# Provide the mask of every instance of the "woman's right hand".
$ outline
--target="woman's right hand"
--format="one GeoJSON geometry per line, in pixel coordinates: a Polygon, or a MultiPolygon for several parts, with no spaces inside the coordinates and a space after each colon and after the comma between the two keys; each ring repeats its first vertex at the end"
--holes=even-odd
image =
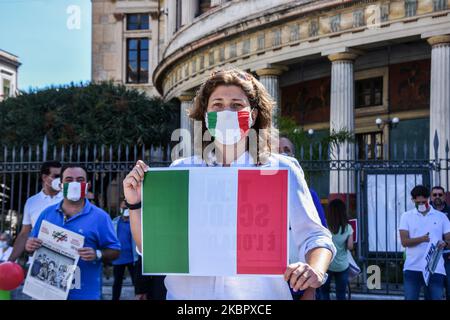
{"type": "Polygon", "coordinates": [[[124,194],[126,201],[130,204],[136,204],[141,202],[141,183],[143,182],[144,176],[145,171],[150,167],[143,162],[144,161],[138,160],[135,166],[125,178],[123,182],[124,194]]]}

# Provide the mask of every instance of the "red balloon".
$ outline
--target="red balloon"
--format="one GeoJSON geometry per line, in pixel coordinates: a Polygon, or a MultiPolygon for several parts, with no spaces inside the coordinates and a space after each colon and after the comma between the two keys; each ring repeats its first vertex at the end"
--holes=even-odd
{"type": "Polygon", "coordinates": [[[15,289],[20,286],[24,279],[24,271],[21,266],[16,263],[12,262],[5,262],[0,264],[0,290],[10,291],[15,289]]]}

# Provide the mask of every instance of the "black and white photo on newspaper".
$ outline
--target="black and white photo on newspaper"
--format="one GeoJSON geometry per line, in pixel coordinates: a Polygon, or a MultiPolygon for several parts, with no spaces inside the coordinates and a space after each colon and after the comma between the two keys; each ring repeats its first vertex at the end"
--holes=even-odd
{"type": "Polygon", "coordinates": [[[76,276],[79,257],[78,250],[83,247],[85,237],[55,225],[44,220],[39,231],[38,238],[43,241],[42,246],[34,252],[32,262],[28,271],[23,291],[26,294],[37,300],[66,300],[70,289],[77,285],[75,280],[80,277],[76,276]]]}

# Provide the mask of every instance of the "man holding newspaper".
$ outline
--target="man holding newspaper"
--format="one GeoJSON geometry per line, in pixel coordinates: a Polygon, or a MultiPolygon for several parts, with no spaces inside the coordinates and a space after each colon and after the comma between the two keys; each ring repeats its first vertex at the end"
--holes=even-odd
{"type": "Polygon", "coordinates": [[[406,247],[406,259],[404,265],[404,288],[406,300],[419,300],[421,288],[425,286],[425,298],[431,300],[441,300],[443,296],[444,281],[445,275],[444,263],[442,255],[444,249],[450,241],[450,223],[447,217],[443,213],[436,210],[429,205],[429,201],[430,191],[425,187],[420,185],[413,188],[411,192],[412,201],[415,203],[415,209],[405,212],[401,217],[399,229],[402,246],[406,247]]]}
{"type": "Polygon", "coordinates": [[[120,243],[117,238],[109,215],[101,209],[92,204],[85,198],[88,190],[87,174],[85,169],[78,165],[65,166],[61,171],[62,183],[64,198],[60,203],[53,205],[44,210],[39,217],[26,244],[25,249],[31,253],[36,252],[34,262],[39,266],[32,265],[26,281],[33,281],[31,288],[25,283],[25,288],[30,288],[26,293],[37,299],[99,300],[101,296],[101,281],[102,261],[111,261],[119,257],[120,251],[120,243]],[[72,281],[64,280],[74,278],[75,286],[71,289],[72,281]],[[41,292],[35,289],[40,287],[42,288],[41,292]]]}

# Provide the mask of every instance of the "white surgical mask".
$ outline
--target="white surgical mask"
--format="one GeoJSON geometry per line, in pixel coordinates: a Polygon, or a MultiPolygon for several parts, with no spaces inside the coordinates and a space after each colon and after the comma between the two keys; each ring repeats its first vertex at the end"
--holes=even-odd
{"type": "Polygon", "coordinates": [[[64,183],[63,188],[63,193],[64,197],[71,201],[75,202],[80,200],[81,199],[85,198],[86,195],[88,191],[88,184],[83,182],[82,183],[78,182],[72,182],[68,183],[64,183]]]}
{"type": "Polygon", "coordinates": [[[231,145],[235,144],[239,141],[246,135],[253,124],[253,120],[251,115],[251,111],[246,110],[238,111],[234,111],[224,110],[226,111],[214,112],[207,112],[205,115],[206,126],[213,137],[218,140],[219,143],[226,145],[231,145]]]}
{"type": "Polygon", "coordinates": [[[53,190],[57,191],[61,191],[61,182],[60,178],[56,178],[52,180],[51,186],[53,190]]]}

